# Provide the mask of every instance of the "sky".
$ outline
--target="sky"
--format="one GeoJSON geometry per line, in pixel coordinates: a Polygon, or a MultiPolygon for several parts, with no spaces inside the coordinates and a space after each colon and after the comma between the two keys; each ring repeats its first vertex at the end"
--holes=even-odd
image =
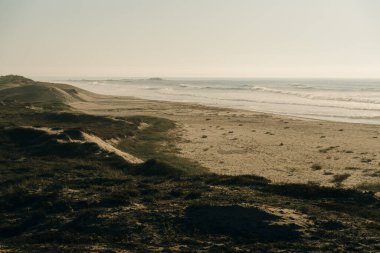
{"type": "Polygon", "coordinates": [[[193,0],[189,1],[171,0],[0,0],[0,75],[13,73],[33,77],[215,77],[225,78],[232,77],[248,78],[263,77],[273,78],[292,77],[380,78],[380,0],[193,0]]]}

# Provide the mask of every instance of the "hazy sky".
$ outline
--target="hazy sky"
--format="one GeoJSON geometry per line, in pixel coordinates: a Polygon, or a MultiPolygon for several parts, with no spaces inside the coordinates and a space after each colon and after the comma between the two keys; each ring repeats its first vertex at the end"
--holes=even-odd
{"type": "Polygon", "coordinates": [[[380,0],[210,0],[27,0],[0,0],[0,74],[16,73],[29,76],[104,77],[116,76],[209,77],[380,77],[380,0]]]}

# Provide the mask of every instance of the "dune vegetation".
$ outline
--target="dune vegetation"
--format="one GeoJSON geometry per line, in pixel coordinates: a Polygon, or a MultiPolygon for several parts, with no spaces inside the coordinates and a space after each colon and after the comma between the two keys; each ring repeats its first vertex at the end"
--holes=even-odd
{"type": "MultiPolygon", "coordinates": [[[[103,252],[264,252],[302,252],[306,251],[329,252],[356,251],[371,252],[380,251],[380,200],[369,189],[344,189],[336,187],[324,187],[313,184],[276,184],[263,177],[251,175],[230,176],[213,174],[195,161],[179,157],[170,131],[177,126],[171,120],[149,116],[116,117],[88,115],[71,110],[68,102],[72,99],[83,99],[91,94],[68,85],[57,85],[37,82],[17,76],[0,77],[0,251],[18,252],[103,252]],[[95,142],[87,141],[86,135],[95,136],[118,150],[144,161],[140,163],[133,163],[95,142]]],[[[337,186],[347,175],[336,178],[337,186]]]]}

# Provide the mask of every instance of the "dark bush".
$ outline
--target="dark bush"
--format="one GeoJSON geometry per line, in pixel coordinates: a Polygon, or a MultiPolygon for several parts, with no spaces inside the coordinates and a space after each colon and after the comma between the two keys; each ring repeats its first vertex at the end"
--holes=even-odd
{"type": "Polygon", "coordinates": [[[294,225],[281,225],[273,224],[273,222],[278,221],[279,217],[254,207],[244,207],[237,205],[222,206],[200,205],[195,205],[187,208],[185,212],[185,225],[194,232],[200,231],[199,232],[207,234],[216,234],[225,235],[236,238],[242,237],[247,239],[264,241],[287,240],[298,238],[300,234],[297,230],[298,227],[294,225]]]}
{"type": "Polygon", "coordinates": [[[174,177],[179,177],[185,173],[179,169],[176,168],[165,163],[158,161],[154,159],[150,159],[140,165],[138,165],[131,169],[128,169],[127,172],[129,173],[146,176],[161,176],[174,177]]]}
{"type": "Polygon", "coordinates": [[[349,200],[354,201],[361,203],[372,203],[377,201],[373,194],[374,193],[363,192],[352,189],[344,189],[340,188],[326,187],[310,184],[290,184],[276,185],[272,184],[262,189],[262,191],[268,192],[280,195],[293,197],[303,199],[325,199],[323,198],[345,201],[349,200]]]}

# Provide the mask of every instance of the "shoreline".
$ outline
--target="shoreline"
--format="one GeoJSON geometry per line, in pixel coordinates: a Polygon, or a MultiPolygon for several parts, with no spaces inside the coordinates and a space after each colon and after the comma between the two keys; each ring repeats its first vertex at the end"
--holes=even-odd
{"type": "MultiPolygon", "coordinates": [[[[204,107],[205,109],[210,108],[223,110],[247,112],[261,114],[267,114],[274,117],[279,116],[277,117],[282,117],[290,119],[310,121],[314,121],[330,123],[351,124],[369,126],[380,126],[380,124],[375,123],[352,122],[348,121],[330,120],[322,118],[317,118],[303,116],[299,116],[288,114],[255,110],[251,110],[239,108],[227,107],[222,106],[218,105],[210,105],[194,102],[182,102],[165,100],[161,100],[145,98],[134,96],[117,96],[104,94],[94,93],[96,95],[102,97],[111,97],[121,99],[125,99],[144,100],[159,103],[177,104],[184,105],[188,105],[189,107],[194,106],[204,107]]],[[[80,87],[74,86],[78,89],[80,87]]],[[[93,91],[88,91],[91,92],[93,91]]]]}
{"type": "Polygon", "coordinates": [[[126,81],[120,80],[115,83],[106,80],[104,81],[99,80],[94,83],[87,81],[73,81],[68,83],[101,94],[107,94],[113,96],[134,96],[138,93],[138,98],[163,101],[193,103],[200,104],[206,106],[230,108],[240,110],[245,110],[289,116],[340,122],[372,124],[380,125],[378,111],[380,109],[377,105],[373,105],[371,101],[375,101],[368,93],[360,94],[357,87],[342,91],[347,93],[341,94],[342,83],[336,84],[335,89],[331,89],[332,94],[328,93],[326,87],[322,86],[316,86],[305,84],[305,87],[315,87],[308,89],[294,88],[291,83],[290,85],[280,82],[278,86],[258,83],[254,81],[247,83],[240,83],[233,80],[208,84],[194,80],[187,82],[183,80],[164,80],[152,83],[142,80],[135,81],[131,80],[126,81]]]}

